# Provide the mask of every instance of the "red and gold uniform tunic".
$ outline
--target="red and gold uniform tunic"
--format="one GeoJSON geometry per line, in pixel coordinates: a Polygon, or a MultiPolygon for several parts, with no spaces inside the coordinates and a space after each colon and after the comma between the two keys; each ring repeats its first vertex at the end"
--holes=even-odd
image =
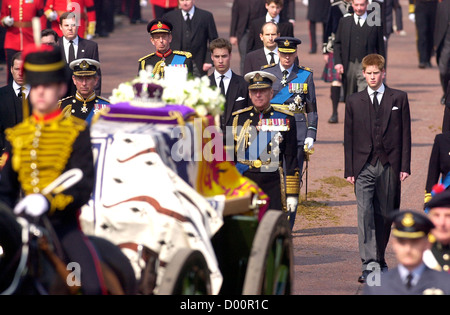
{"type": "Polygon", "coordinates": [[[0,20],[2,21],[2,24],[6,29],[5,41],[4,48],[18,51],[22,51],[28,44],[34,44],[32,25],[32,18],[36,16],[43,16],[44,0],[3,0],[2,3],[0,20]],[[3,24],[3,19],[8,16],[11,16],[14,20],[14,24],[9,27],[3,24]]]}
{"type": "Polygon", "coordinates": [[[52,11],[57,11],[58,17],[56,21],[51,22],[51,28],[57,32],[59,36],[63,36],[59,26],[60,22],[59,17],[65,12],[69,11],[80,14],[80,23],[78,31],[78,35],[83,38],[86,38],[88,34],[93,36],[95,34],[96,20],[96,16],[94,4],[94,0],[47,0],[45,7],[45,14],[47,18],[52,11]],[[76,11],[80,10],[80,12],[76,11]]]}

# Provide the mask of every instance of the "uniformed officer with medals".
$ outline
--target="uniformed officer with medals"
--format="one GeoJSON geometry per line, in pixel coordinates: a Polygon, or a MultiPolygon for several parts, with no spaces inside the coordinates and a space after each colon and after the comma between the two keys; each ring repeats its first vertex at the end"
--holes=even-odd
{"type": "MultiPolygon", "coordinates": [[[[297,157],[299,164],[300,173],[302,173],[304,161],[308,160],[313,151],[314,142],[316,138],[318,119],[315,91],[315,86],[311,69],[302,66],[298,66],[294,63],[297,57],[297,46],[301,44],[301,40],[293,37],[278,37],[275,40],[278,45],[278,49],[280,60],[278,64],[265,65],[262,70],[272,74],[277,78],[273,85],[274,96],[271,103],[274,108],[279,108],[294,114],[296,127],[298,152],[297,157]]],[[[295,214],[291,218],[293,226],[295,219],[295,214]]]]}
{"type": "Polygon", "coordinates": [[[139,59],[138,73],[141,70],[145,70],[149,66],[153,67],[153,75],[155,76],[164,77],[164,68],[168,66],[187,67],[188,73],[192,75],[193,71],[192,54],[184,51],[173,51],[169,48],[172,41],[172,31],[173,27],[171,23],[162,19],[155,19],[148,24],[147,31],[151,36],[150,38],[151,42],[155,47],[157,51],[139,59]]]}
{"type": "Polygon", "coordinates": [[[447,189],[442,192],[435,194],[424,206],[427,213],[428,211],[428,216],[435,226],[431,233],[430,240],[432,244],[431,248],[424,253],[424,261],[427,266],[433,269],[450,273],[450,190],[447,189]]]}
{"type": "Polygon", "coordinates": [[[299,185],[299,171],[297,157],[297,151],[296,126],[293,113],[283,109],[273,107],[270,102],[273,96],[272,84],[277,79],[273,75],[263,71],[257,71],[246,74],[245,79],[249,84],[249,95],[253,105],[237,111],[233,113],[232,131],[235,147],[234,155],[237,169],[245,176],[253,180],[270,198],[269,209],[274,209],[288,211],[288,214],[296,211],[298,203],[299,185]]]}
{"type": "Polygon", "coordinates": [[[105,107],[108,107],[110,103],[107,99],[97,96],[94,89],[99,79],[98,76],[98,70],[100,67],[100,63],[96,60],[85,58],[72,61],[69,66],[73,71],[72,79],[77,89],[76,94],[60,100],[59,105],[65,115],[73,115],[90,123],[94,115],[100,110],[105,107]]]}

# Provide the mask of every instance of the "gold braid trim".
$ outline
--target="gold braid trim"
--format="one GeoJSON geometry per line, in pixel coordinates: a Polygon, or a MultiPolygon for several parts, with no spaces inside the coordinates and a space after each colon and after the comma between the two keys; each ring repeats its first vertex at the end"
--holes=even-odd
{"type": "Polygon", "coordinates": [[[283,167],[280,165],[279,169],[280,181],[280,185],[281,197],[282,207],[284,212],[287,212],[287,205],[286,200],[287,196],[285,187],[284,182],[285,184],[283,167]]]}
{"type": "Polygon", "coordinates": [[[297,195],[299,192],[300,182],[299,175],[296,171],[296,174],[293,176],[286,176],[286,194],[293,194],[297,195]]]}
{"type": "Polygon", "coordinates": [[[156,75],[158,74],[162,76],[164,72],[164,66],[161,65],[166,61],[162,60],[156,63],[152,73],[154,74],[152,75],[156,75]]]}
{"type": "Polygon", "coordinates": [[[49,200],[50,204],[50,206],[49,215],[53,214],[56,210],[61,211],[65,210],[68,204],[72,203],[74,199],[73,196],[69,195],[62,194],[58,194],[54,196],[48,195],[44,196],[49,200]]]}
{"type": "MultiPolygon", "coordinates": [[[[235,137],[235,138],[237,142],[235,151],[237,152],[241,145],[243,140],[245,139],[245,145],[244,150],[247,146],[248,140],[248,134],[247,130],[251,123],[251,119],[247,119],[243,126],[239,135],[236,139],[236,136],[235,137]]],[[[237,127],[235,132],[235,136],[236,135],[237,131],[237,127]]],[[[236,116],[235,120],[237,118],[236,116]]]]}

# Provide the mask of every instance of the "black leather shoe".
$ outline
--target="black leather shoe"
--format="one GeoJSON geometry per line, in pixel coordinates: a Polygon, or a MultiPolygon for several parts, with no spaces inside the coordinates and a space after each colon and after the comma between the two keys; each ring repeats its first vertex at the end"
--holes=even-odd
{"type": "Polygon", "coordinates": [[[365,283],[368,276],[372,271],[368,270],[364,270],[362,273],[362,275],[358,278],[358,282],[361,283],[365,283]]]}
{"type": "Polygon", "coordinates": [[[424,63],[419,63],[419,66],[417,66],[421,69],[425,69],[426,68],[426,64],[424,63]]]}
{"type": "Polygon", "coordinates": [[[329,118],[328,123],[335,124],[333,123],[338,123],[338,119],[337,115],[333,115],[329,118]]]}

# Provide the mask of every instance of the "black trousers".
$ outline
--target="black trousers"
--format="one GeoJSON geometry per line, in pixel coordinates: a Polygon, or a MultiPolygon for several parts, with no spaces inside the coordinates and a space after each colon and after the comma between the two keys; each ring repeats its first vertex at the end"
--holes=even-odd
{"type": "Polygon", "coordinates": [[[433,50],[433,41],[435,25],[437,5],[437,1],[418,1],[416,5],[415,12],[416,25],[417,33],[417,46],[419,58],[419,63],[429,63],[431,59],[433,50]]]}
{"type": "Polygon", "coordinates": [[[280,175],[278,171],[274,172],[256,172],[246,171],[243,175],[251,179],[268,195],[270,199],[269,206],[268,210],[283,210],[282,204],[281,197],[282,199],[281,192],[281,186],[280,175]]]}

